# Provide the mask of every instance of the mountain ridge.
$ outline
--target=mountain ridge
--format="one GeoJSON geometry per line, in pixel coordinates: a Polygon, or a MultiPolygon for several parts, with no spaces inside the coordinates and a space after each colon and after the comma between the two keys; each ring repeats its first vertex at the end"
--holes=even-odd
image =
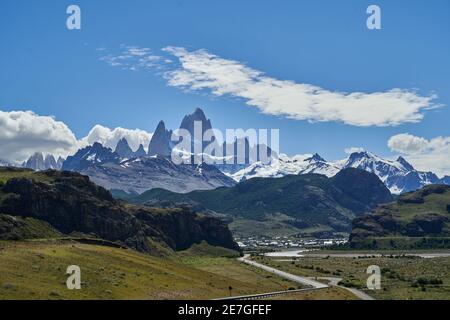
{"type": "Polygon", "coordinates": [[[128,197],[127,201],[139,204],[157,205],[164,202],[181,203],[202,207],[213,212],[257,221],[266,219],[266,215],[281,214],[291,217],[292,222],[307,228],[322,226],[330,226],[335,231],[349,231],[352,219],[358,215],[370,210],[377,204],[392,201],[392,197],[388,190],[376,175],[357,169],[349,168],[341,172],[332,179],[320,174],[290,175],[278,179],[266,178],[260,178],[250,179],[230,188],[222,188],[206,191],[195,191],[184,194],[175,193],[161,189],[153,189],[142,194],[128,197]],[[347,181],[352,178],[351,184],[347,181]]]}
{"type": "MultiPolygon", "coordinates": [[[[327,161],[318,154],[289,156],[275,153],[267,146],[258,144],[251,146],[247,138],[236,138],[233,143],[223,143],[222,148],[225,156],[221,160],[225,162],[214,164],[227,178],[222,177],[218,180],[227,181],[223,184],[214,182],[210,186],[201,181],[199,189],[213,188],[222,185],[229,186],[233,184],[228,177],[238,182],[258,177],[270,177],[277,178],[292,174],[302,174],[317,173],[332,177],[342,170],[351,167],[365,170],[376,174],[385,184],[394,195],[417,190],[427,185],[434,184],[450,184],[450,175],[440,178],[432,172],[424,172],[416,170],[404,157],[400,156],[395,160],[385,159],[367,151],[359,151],[351,153],[346,159],[335,161],[327,161]],[[259,152],[261,147],[265,148],[270,162],[266,163],[259,161],[259,152]],[[239,147],[243,147],[244,151],[243,157],[244,163],[238,163],[236,151],[239,147]],[[229,159],[226,155],[227,149],[235,151],[234,159],[229,159]],[[256,159],[252,159],[255,149],[258,155],[256,159]]],[[[92,145],[81,149],[64,161],[60,157],[56,162],[53,155],[44,155],[38,152],[31,156],[22,166],[36,170],[45,170],[50,169],[80,171],[90,169],[90,173],[95,181],[97,175],[104,175],[107,170],[105,163],[113,163],[117,165],[128,160],[160,156],[169,158],[174,150],[174,144],[171,140],[172,131],[166,128],[164,121],[160,121],[150,141],[147,153],[142,143],[136,151],[132,151],[126,138],[119,139],[114,151],[106,149],[97,142],[92,145]],[[97,173],[93,172],[94,162],[99,168],[97,173]]],[[[200,108],[196,108],[194,112],[185,116],[181,122],[180,129],[186,130],[193,136],[195,122],[200,121],[202,131],[212,128],[211,121],[200,108]]],[[[210,159],[219,159],[216,155],[192,154],[193,141],[191,145],[191,150],[178,150],[183,159],[195,163],[209,162],[210,159]]],[[[130,181],[123,187],[115,183],[113,188],[118,188],[128,192],[133,192],[130,181]]],[[[172,188],[169,190],[188,192],[196,188],[194,184],[189,187],[172,188]]],[[[148,188],[164,187],[160,184],[147,184],[148,188]]],[[[144,192],[146,185],[141,185],[138,192],[144,192]]],[[[176,170],[171,173],[167,172],[169,179],[175,174],[176,170]]],[[[208,143],[202,142],[202,152],[208,143]]],[[[3,162],[2,166],[9,166],[7,162],[3,162]]],[[[130,165],[129,161],[122,165],[130,165]]],[[[95,182],[102,183],[98,178],[95,182]]],[[[194,175],[199,172],[194,170],[194,175]]],[[[221,175],[216,172],[215,176],[221,175]]]]}
{"type": "Polygon", "coordinates": [[[141,193],[153,188],[164,188],[176,192],[189,192],[193,190],[203,190],[212,189],[223,186],[234,186],[236,182],[224,174],[214,166],[203,163],[198,165],[194,164],[174,164],[169,157],[160,155],[139,157],[129,159],[121,157],[109,148],[103,147],[100,143],[96,143],[92,146],[88,146],[80,150],[73,156],[68,157],[63,166],[62,170],[74,171],[87,175],[97,184],[104,187],[109,190],[122,190],[126,192],[136,193],[141,193]]]}
{"type": "Polygon", "coordinates": [[[309,155],[300,155],[289,157],[285,155],[281,155],[269,164],[263,165],[259,163],[255,163],[229,176],[238,181],[249,179],[256,177],[280,177],[290,174],[296,174],[317,173],[332,177],[342,170],[348,168],[355,168],[364,170],[376,174],[385,184],[393,194],[399,194],[416,190],[427,185],[434,184],[450,184],[450,177],[444,177],[441,179],[431,172],[424,172],[418,171],[405,159],[401,157],[394,161],[385,159],[367,151],[351,153],[348,158],[333,162],[326,161],[319,154],[309,155]]]}

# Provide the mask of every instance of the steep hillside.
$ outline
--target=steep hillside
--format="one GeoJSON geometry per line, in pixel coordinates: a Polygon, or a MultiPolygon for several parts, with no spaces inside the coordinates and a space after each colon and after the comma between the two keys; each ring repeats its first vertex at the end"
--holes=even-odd
{"type": "Polygon", "coordinates": [[[387,247],[405,246],[414,247],[450,247],[450,186],[442,185],[430,185],[418,191],[401,195],[395,203],[380,206],[374,210],[372,214],[365,215],[356,219],[353,223],[353,227],[350,240],[353,247],[378,247],[382,246],[387,247]]]}
{"type": "Polygon", "coordinates": [[[349,231],[351,220],[358,215],[371,210],[378,204],[388,202],[392,200],[391,194],[379,179],[374,175],[361,170],[353,169],[347,169],[342,171],[333,178],[317,174],[293,175],[280,178],[256,178],[242,182],[231,188],[220,188],[208,191],[196,191],[186,194],[179,194],[160,189],[151,190],[139,196],[128,198],[135,203],[152,205],[167,202],[177,203],[181,202],[199,206],[218,213],[231,215],[235,217],[261,221],[266,219],[269,214],[281,214],[290,217],[290,223],[305,228],[316,227],[320,225],[328,226],[337,231],[349,231]]]}
{"type": "Polygon", "coordinates": [[[37,173],[31,171],[15,169],[0,169],[1,184],[0,189],[0,239],[46,238],[51,234],[75,235],[85,237],[95,237],[117,243],[144,252],[156,253],[158,249],[171,250],[181,250],[189,248],[192,244],[205,241],[212,245],[238,250],[238,246],[234,241],[225,223],[218,219],[198,215],[187,208],[158,209],[131,205],[115,200],[107,190],[92,183],[88,177],[72,172],[45,171],[37,173]]]}

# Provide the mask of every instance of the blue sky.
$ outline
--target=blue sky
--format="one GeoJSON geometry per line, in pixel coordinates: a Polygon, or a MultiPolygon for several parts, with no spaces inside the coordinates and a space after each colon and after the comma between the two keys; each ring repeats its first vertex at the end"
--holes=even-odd
{"type": "Polygon", "coordinates": [[[418,166],[431,166],[447,155],[447,145],[436,147],[440,142],[432,139],[450,136],[450,78],[450,4],[447,0],[423,1],[261,1],[154,1],[134,0],[44,1],[2,0],[0,4],[0,38],[2,42],[0,53],[0,110],[7,112],[15,110],[31,110],[39,115],[51,115],[68,126],[78,139],[84,137],[95,124],[109,127],[140,128],[151,133],[162,118],[171,129],[177,127],[184,115],[193,111],[195,107],[202,107],[214,126],[220,128],[280,128],[281,151],[290,154],[317,152],[329,160],[345,157],[344,148],[362,147],[384,156],[393,156],[399,153],[409,154],[418,166]],[[298,84],[309,84],[334,92],[387,92],[395,88],[414,90],[419,97],[437,96],[433,103],[442,107],[430,110],[419,110],[424,119],[414,123],[403,123],[393,126],[358,126],[339,121],[311,122],[306,119],[289,119],[281,114],[269,115],[256,106],[249,106],[245,98],[228,94],[216,96],[209,89],[191,90],[169,85],[158,68],[132,71],[101,62],[102,55],[119,53],[124,45],[150,49],[154,55],[168,56],[160,49],[172,46],[184,48],[191,53],[201,49],[222,59],[233,60],[276,80],[290,80],[298,84]],[[406,133],[426,142],[420,152],[401,143],[393,150],[387,143],[392,136],[406,133]],[[66,7],[71,4],[79,5],[82,11],[82,30],[72,31],[66,29],[66,7]],[[382,30],[371,31],[366,28],[366,8],[371,4],[380,5],[382,12],[382,30]],[[433,161],[423,159],[428,147],[438,154],[433,161]]]}

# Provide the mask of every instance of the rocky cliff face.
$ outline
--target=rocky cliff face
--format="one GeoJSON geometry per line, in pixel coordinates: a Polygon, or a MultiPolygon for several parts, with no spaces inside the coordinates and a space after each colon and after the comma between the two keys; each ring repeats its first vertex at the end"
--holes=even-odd
{"type": "Polygon", "coordinates": [[[44,158],[44,155],[40,152],[38,152],[34,154],[25,162],[24,161],[23,167],[31,169],[38,171],[43,170],[50,170],[48,169],[56,170],[60,170],[64,161],[60,156],[57,161],[54,156],[50,154],[47,154],[44,158]]]}
{"type": "Polygon", "coordinates": [[[140,157],[145,157],[147,154],[145,150],[144,151],[144,147],[141,143],[138,148],[134,154],[134,156],[139,158],[140,157]]]}
{"type": "Polygon", "coordinates": [[[137,210],[136,217],[148,228],[146,233],[153,233],[155,225],[159,229],[154,236],[159,237],[171,247],[176,250],[183,250],[188,248],[194,243],[199,243],[206,240],[211,245],[224,247],[239,250],[229,232],[225,223],[215,218],[197,215],[188,208],[172,208],[173,214],[149,212],[148,208],[137,210]]]}
{"type": "Polygon", "coordinates": [[[125,138],[121,138],[117,144],[115,151],[120,157],[125,158],[131,158],[135,157],[135,154],[129,145],[127,140],[125,138]]]}
{"type": "Polygon", "coordinates": [[[21,218],[27,217],[46,222],[59,232],[63,234],[79,233],[119,243],[143,252],[153,252],[155,247],[151,244],[155,241],[168,248],[175,250],[185,249],[196,243],[204,240],[213,245],[221,246],[236,250],[240,249],[233,240],[230,232],[225,224],[219,220],[210,218],[203,218],[186,208],[159,209],[135,206],[127,204],[114,200],[108,191],[90,182],[89,178],[76,173],[49,171],[41,173],[39,180],[31,178],[11,178],[0,188],[0,213],[21,218]]]}
{"type": "Polygon", "coordinates": [[[152,156],[156,155],[169,156],[171,155],[172,149],[171,144],[172,146],[171,138],[172,132],[166,129],[165,125],[163,121],[160,121],[153,135],[149,145],[148,151],[148,155],[152,156]]]}

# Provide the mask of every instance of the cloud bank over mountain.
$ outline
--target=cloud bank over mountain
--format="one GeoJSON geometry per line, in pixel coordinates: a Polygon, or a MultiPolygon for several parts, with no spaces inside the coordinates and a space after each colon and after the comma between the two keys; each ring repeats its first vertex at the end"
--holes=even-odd
{"type": "Polygon", "coordinates": [[[82,138],[80,142],[81,146],[91,145],[95,142],[100,142],[103,146],[108,147],[114,150],[117,144],[122,138],[126,138],[129,145],[134,151],[138,149],[141,143],[143,145],[145,150],[147,148],[151,139],[152,134],[144,130],[138,129],[131,130],[119,127],[111,130],[110,128],[105,127],[101,125],[95,125],[90,131],[86,137],[82,138]]]}
{"type": "Polygon", "coordinates": [[[425,171],[432,170],[441,176],[448,175],[450,174],[450,137],[436,137],[428,140],[422,137],[415,136],[410,134],[405,133],[403,134],[399,134],[391,137],[388,142],[388,147],[393,151],[405,155],[408,159],[417,169],[425,171]]]}
{"type": "Polygon", "coordinates": [[[6,112],[0,111],[0,158],[12,162],[22,161],[31,155],[36,152],[53,153],[59,155],[66,155],[75,151],[77,147],[78,142],[75,136],[68,126],[62,122],[56,120],[52,117],[48,116],[41,116],[36,114],[31,111],[18,111],[6,112]]]}
{"type": "Polygon", "coordinates": [[[81,139],[77,139],[75,135],[71,130],[64,122],[58,121],[53,117],[38,115],[31,111],[14,111],[8,112],[0,111],[0,159],[13,163],[20,163],[35,153],[40,152],[64,157],[74,154],[79,148],[95,142],[99,142],[108,147],[114,148],[121,138],[126,138],[133,150],[137,149],[140,143],[147,147],[151,138],[151,133],[138,129],[133,130],[121,128],[110,129],[100,125],[95,125],[87,135],[81,139]]]}

